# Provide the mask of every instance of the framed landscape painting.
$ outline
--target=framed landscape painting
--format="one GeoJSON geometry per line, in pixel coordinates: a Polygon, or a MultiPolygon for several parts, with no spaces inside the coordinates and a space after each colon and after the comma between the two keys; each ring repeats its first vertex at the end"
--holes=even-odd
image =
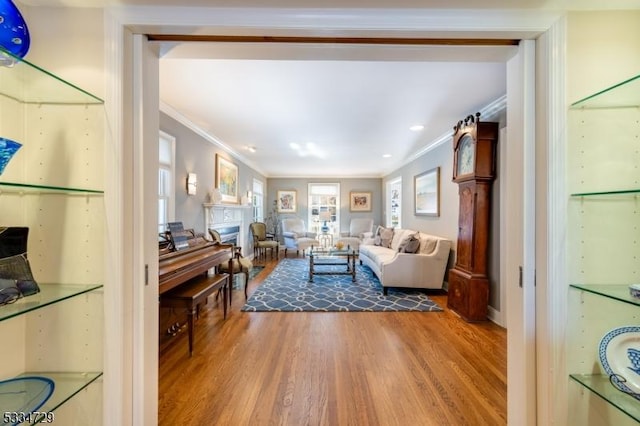
{"type": "Polygon", "coordinates": [[[216,155],[216,162],[215,185],[219,190],[221,194],[221,202],[226,203],[238,203],[238,166],[232,162],[217,154],[216,155]]]}
{"type": "Polygon", "coordinates": [[[440,167],[437,167],[414,177],[415,209],[415,215],[435,216],[439,216],[439,197],[440,175],[440,167]]]}
{"type": "Polygon", "coordinates": [[[350,192],[350,211],[355,212],[368,212],[372,210],[371,204],[372,192],[350,192]]]}
{"type": "Polygon", "coordinates": [[[295,213],[296,211],[297,199],[296,190],[277,190],[277,209],[278,213],[295,213]]]}

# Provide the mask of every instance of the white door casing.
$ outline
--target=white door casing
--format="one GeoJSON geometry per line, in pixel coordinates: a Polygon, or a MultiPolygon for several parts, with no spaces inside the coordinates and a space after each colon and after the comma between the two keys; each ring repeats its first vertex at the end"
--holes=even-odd
{"type": "Polygon", "coordinates": [[[536,425],[536,382],[535,261],[535,40],[520,41],[519,54],[507,62],[507,95],[508,115],[507,138],[510,144],[506,147],[507,161],[506,197],[503,202],[505,211],[503,231],[507,233],[502,250],[507,272],[506,280],[500,283],[506,287],[506,313],[508,333],[508,367],[507,372],[508,394],[508,423],[516,425],[536,425]]]}
{"type": "MultiPolygon", "coordinates": [[[[467,38],[482,37],[483,31],[502,31],[505,37],[544,32],[556,18],[557,13],[520,15],[502,11],[493,11],[478,21],[475,11],[467,11],[468,20],[461,19],[460,13],[449,15],[428,11],[423,15],[398,11],[388,11],[381,15],[376,11],[348,14],[341,10],[308,12],[303,18],[293,10],[284,10],[191,8],[133,7],[112,9],[115,19],[114,29],[106,35],[106,43],[114,48],[106,58],[110,88],[117,91],[127,79],[134,78],[128,70],[120,68],[114,58],[126,58],[129,46],[125,46],[118,39],[131,30],[135,35],[161,31],[163,27],[175,32],[176,24],[185,28],[208,28],[211,32],[220,27],[240,35],[249,24],[253,31],[265,30],[265,34],[278,29],[296,30],[301,35],[334,28],[346,32],[358,28],[373,32],[375,28],[392,28],[396,30],[421,31],[437,30],[444,34],[446,30],[462,32],[467,38]],[[471,21],[478,23],[473,29],[467,26],[471,21]]],[[[144,279],[144,261],[153,262],[141,245],[150,240],[146,230],[128,236],[127,241],[117,241],[112,249],[127,273],[126,246],[132,245],[137,254],[133,274],[133,282],[123,282],[118,285],[131,285],[136,294],[132,309],[133,333],[125,329],[118,346],[124,351],[109,355],[112,360],[106,362],[117,367],[121,378],[104,391],[112,398],[120,396],[123,400],[121,404],[110,404],[123,409],[123,424],[156,424],[157,416],[157,335],[158,322],[157,301],[157,253],[155,241],[146,248],[153,248],[155,264],[149,264],[149,277],[156,280],[154,288],[139,288],[144,279]],[[128,381],[129,373],[133,374],[133,382],[128,381]],[[134,410],[133,419],[126,414],[134,410]],[[133,346],[132,352],[127,352],[127,346],[133,346]],[[156,298],[151,297],[155,288],[156,298]]],[[[519,360],[520,365],[509,364],[509,423],[518,424],[535,424],[536,398],[529,390],[536,387],[535,366],[530,362],[535,356],[535,347],[530,344],[531,332],[535,337],[535,330],[527,319],[536,305],[528,305],[511,270],[510,279],[502,285],[508,285],[507,297],[514,319],[508,317],[508,325],[527,330],[528,336],[509,340],[509,361],[519,360]],[[511,301],[518,303],[511,308],[511,301]]],[[[531,54],[533,42],[526,42],[509,65],[508,79],[528,81],[533,68],[531,54]],[[518,61],[529,65],[525,68],[519,68],[518,61]]],[[[134,97],[155,98],[157,105],[157,83],[154,90],[151,84],[157,76],[157,64],[155,70],[143,67],[141,57],[148,48],[141,36],[134,60],[137,67],[151,73],[151,78],[138,76],[138,83],[144,90],[134,92],[134,97]]],[[[127,193],[123,189],[134,184],[135,195],[147,195],[138,193],[151,181],[145,181],[147,172],[136,167],[131,177],[127,169],[116,169],[115,173],[120,173],[124,180],[118,190],[127,193]]],[[[143,131],[151,122],[140,118],[145,114],[152,114],[152,107],[145,111],[142,104],[136,106],[133,116],[140,126],[135,133],[145,136],[148,132],[157,144],[158,122],[152,132],[143,131]]],[[[532,292],[533,276],[532,253],[526,252],[523,259],[525,288],[527,295],[532,292]]],[[[512,101],[508,101],[508,114],[511,119],[518,114],[533,123],[534,115],[525,115],[525,104],[531,105],[535,100],[533,96],[515,102],[524,111],[514,112],[512,101]]],[[[127,107],[120,111],[125,123],[113,122],[114,142],[121,144],[126,143],[120,137],[128,127],[127,107]]],[[[135,224],[145,224],[140,213],[133,213],[125,208],[123,223],[133,218],[135,224]]],[[[107,321],[121,314],[121,307],[116,307],[114,302],[105,312],[107,321]]],[[[521,134],[511,132],[506,139],[528,141],[524,127],[521,134]]],[[[521,170],[533,179],[533,163],[521,170]]],[[[119,338],[115,335],[108,335],[106,345],[119,338]]],[[[519,189],[534,190],[532,186],[523,184],[519,189]]],[[[157,206],[145,199],[143,204],[157,206]]],[[[157,163],[151,169],[156,175],[157,163]]],[[[157,160],[157,152],[149,157],[157,160]]],[[[156,194],[155,189],[146,194],[156,194]]],[[[155,220],[150,223],[155,227],[155,220]]]]}
{"type": "Polygon", "coordinates": [[[158,328],[159,305],[157,232],[158,144],[159,119],[158,108],[159,103],[158,82],[159,69],[157,48],[147,42],[146,35],[133,35],[133,145],[134,153],[133,157],[134,241],[134,274],[136,278],[134,282],[133,341],[134,354],[133,359],[133,425],[149,425],[158,423],[157,407],[158,395],[158,347],[159,343],[158,328]]]}

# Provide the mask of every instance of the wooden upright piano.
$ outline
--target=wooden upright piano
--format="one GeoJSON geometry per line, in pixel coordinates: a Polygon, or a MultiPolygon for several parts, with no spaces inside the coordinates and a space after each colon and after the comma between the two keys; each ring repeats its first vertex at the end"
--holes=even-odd
{"type": "Polygon", "coordinates": [[[179,251],[170,251],[167,247],[160,248],[159,263],[160,327],[160,350],[167,346],[171,339],[187,323],[189,327],[189,351],[193,352],[193,321],[198,312],[199,304],[205,301],[208,296],[218,289],[224,290],[224,294],[222,302],[226,318],[227,302],[227,294],[230,290],[230,278],[225,274],[208,274],[208,271],[224,262],[231,262],[233,254],[233,245],[227,244],[217,244],[200,237],[189,240],[189,247],[179,251]]]}
{"type": "Polygon", "coordinates": [[[228,262],[233,257],[232,248],[234,246],[227,244],[216,244],[203,239],[192,244],[191,243],[189,248],[178,251],[161,250],[159,258],[159,293],[162,294],[191,279],[205,273],[210,269],[224,262],[228,262]]]}

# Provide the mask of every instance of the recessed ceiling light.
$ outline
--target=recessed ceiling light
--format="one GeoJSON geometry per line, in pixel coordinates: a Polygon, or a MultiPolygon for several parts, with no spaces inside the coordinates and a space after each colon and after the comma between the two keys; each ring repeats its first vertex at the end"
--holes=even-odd
{"type": "Polygon", "coordinates": [[[296,143],[289,143],[290,147],[297,152],[299,156],[303,157],[312,156],[320,158],[325,158],[325,153],[319,148],[318,148],[316,144],[312,142],[308,142],[303,145],[296,143]]]}
{"type": "Polygon", "coordinates": [[[420,131],[424,129],[424,126],[419,124],[418,125],[414,125],[410,127],[410,130],[413,131],[420,131]]]}
{"type": "Polygon", "coordinates": [[[390,154],[383,154],[383,158],[389,158],[393,156],[390,154]]]}
{"type": "Polygon", "coordinates": [[[247,146],[246,149],[247,150],[252,153],[254,153],[258,150],[257,149],[255,146],[247,146]]]}

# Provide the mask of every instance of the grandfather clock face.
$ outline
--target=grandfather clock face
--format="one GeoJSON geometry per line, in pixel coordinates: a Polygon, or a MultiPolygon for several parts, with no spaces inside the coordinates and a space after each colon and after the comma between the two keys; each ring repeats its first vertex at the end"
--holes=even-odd
{"type": "Polygon", "coordinates": [[[458,144],[458,152],[457,175],[464,175],[472,173],[474,171],[475,161],[475,144],[473,139],[469,133],[462,136],[458,144]]]}

